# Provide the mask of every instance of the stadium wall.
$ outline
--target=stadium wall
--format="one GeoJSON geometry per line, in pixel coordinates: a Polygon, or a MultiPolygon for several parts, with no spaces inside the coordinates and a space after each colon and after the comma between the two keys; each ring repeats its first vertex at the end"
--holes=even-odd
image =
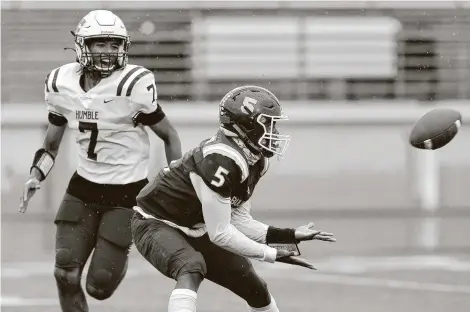
{"type": "MultiPolygon", "coordinates": [[[[439,172],[440,206],[445,207],[466,207],[470,198],[465,186],[470,184],[470,162],[464,142],[470,140],[470,132],[465,127],[454,141],[440,151],[419,151],[411,148],[406,139],[413,123],[432,107],[415,102],[403,103],[346,103],[316,103],[315,107],[307,103],[284,103],[291,120],[282,130],[291,133],[292,139],[286,158],[279,162],[274,159],[269,173],[259,186],[254,201],[259,210],[292,210],[325,211],[356,209],[415,209],[421,205],[420,191],[423,180],[434,179],[429,174],[436,159],[440,170],[433,173],[435,178],[439,172]],[[430,164],[428,155],[434,155],[430,164]]],[[[45,129],[46,113],[43,105],[2,105],[2,214],[15,213],[21,186],[27,175],[33,153],[42,142],[45,129]]],[[[217,129],[217,104],[188,103],[180,104],[165,105],[165,111],[181,135],[183,149],[187,150],[205,138],[214,134],[217,129]]],[[[51,213],[55,211],[76,164],[76,146],[72,134],[69,130],[64,139],[55,169],[33,204],[38,204],[51,213]]],[[[166,163],[162,143],[152,135],[152,163],[151,176],[166,163]]],[[[458,108],[464,116],[470,113],[470,108],[467,103],[441,102],[435,105],[458,108]]],[[[45,212],[41,209],[37,213],[45,212]]]]}

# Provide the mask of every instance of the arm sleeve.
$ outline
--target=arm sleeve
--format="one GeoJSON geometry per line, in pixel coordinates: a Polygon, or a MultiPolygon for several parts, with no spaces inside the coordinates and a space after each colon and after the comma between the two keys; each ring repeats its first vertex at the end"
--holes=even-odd
{"type": "Polygon", "coordinates": [[[252,240],[239,231],[230,223],[231,219],[231,207],[230,200],[221,196],[206,185],[206,182],[199,176],[193,172],[190,177],[195,190],[202,206],[203,215],[209,237],[212,242],[217,245],[236,254],[258,260],[269,262],[275,262],[277,253],[276,249],[264,244],[261,244],[252,240]]]}
{"type": "Polygon", "coordinates": [[[238,230],[251,239],[257,242],[265,244],[266,242],[266,238],[269,226],[261,222],[254,219],[253,218],[250,213],[251,209],[251,201],[249,200],[239,207],[235,209],[232,209],[231,218],[232,223],[238,230]]]}

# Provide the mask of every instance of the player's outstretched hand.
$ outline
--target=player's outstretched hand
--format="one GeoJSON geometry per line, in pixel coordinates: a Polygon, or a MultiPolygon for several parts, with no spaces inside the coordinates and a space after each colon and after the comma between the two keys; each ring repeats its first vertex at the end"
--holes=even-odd
{"type": "Polygon", "coordinates": [[[24,186],[23,193],[20,199],[20,207],[19,212],[21,213],[25,213],[27,209],[29,201],[38,189],[40,189],[40,182],[37,178],[33,177],[31,177],[25,184],[24,186]]]}
{"type": "Polygon", "coordinates": [[[314,224],[315,223],[311,222],[309,224],[296,228],[295,233],[295,238],[299,241],[314,240],[318,240],[330,242],[336,242],[336,239],[334,238],[334,234],[318,230],[314,230],[314,224]]]}
{"type": "Polygon", "coordinates": [[[313,264],[302,258],[295,256],[290,256],[286,257],[279,258],[275,261],[280,262],[281,262],[293,265],[301,266],[312,270],[317,270],[317,269],[313,264]]]}

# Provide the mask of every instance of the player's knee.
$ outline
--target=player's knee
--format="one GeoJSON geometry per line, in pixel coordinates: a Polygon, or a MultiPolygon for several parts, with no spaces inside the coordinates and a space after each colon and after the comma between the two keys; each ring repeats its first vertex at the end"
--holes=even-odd
{"type": "Polygon", "coordinates": [[[57,283],[58,287],[62,289],[74,289],[80,286],[81,274],[81,270],[79,264],[73,262],[72,254],[71,250],[63,248],[56,250],[56,254],[54,275],[57,283]]]}
{"type": "Polygon", "coordinates": [[[111,272],[105,269],[97,270],[89,280],[87,280],[86,286],[86,290],[89,295],[94,298],[98,300],[104,300],[108,298],[113,294],[119,283],[120,279],[116,279],[111,272]]]}
{"type": "Polygon", "coordinates": [[[245,288],[243,299],[245,299],[248,305],[252,307],[257,308],[265,307],[269,305],[271,301],[271,296],[268,289],[267,283],[255,273],[253,269],[248,272],[248,279],[246,283],[242,283],[245,288]]]}
{"type": "Polygon", "coordinates": [[[80,284],[81,278],[80,269],[71,267],[67,268],[62,268],[56,266],[54,272],[54,276],[56,280],[58,286],[60,290],[65,291],[72,291],[76,289],[80,288],[80,284]]]}
{"type": "Polygon", "coordinates": [[[86,285],[86,290],[88,294],[92,297],[97,300],[105,300],[111,297],[115,290],[116,289],[103,289],[93,285],[89,284],[86,285]]]}
{"type": "Polygon", "coordinates": [[[270,296],[267,284],[264,280],[258,277],[258,281],[253,283],[251,287],[249,287],[251,291],[249,294],[253,296],[253,300],[257,300],[262,301],[267,304],[268,304],[270,300],[270,296]]]}
{"type": "Polygon", "coordinates": [[[56,249],[56,255],[55,259],[56,267],[71,267],[73,263],[72,254],[71,250],[66,248],[56,249]]]}
{"type": "MultiPolygon", "coordinates": [[[[188,276],[193,276],[197,277],[199,274],[199,278],[203,279],[207,273],[207,269],[205,260],[201,253],[195,252],[190,255],[190,256],[183,260],[181,258],[178,262],[181,264],[179,266],[175,266],[175,271],[171,275],[175,277],[176,280],[180,279],[183,275],[192,274],[188,276]]],[[[177,255],[173,256],[177,258],[177,255]]]]}

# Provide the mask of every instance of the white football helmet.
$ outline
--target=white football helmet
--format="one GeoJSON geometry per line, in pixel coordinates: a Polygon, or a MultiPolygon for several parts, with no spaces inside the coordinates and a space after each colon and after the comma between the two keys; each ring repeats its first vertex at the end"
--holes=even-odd
{"type": "MultiPolygon", "coordinates": [[[[74,35],[75,47],[77,59],[81,66],[90,70],[98,71],[104,74],[110,74],[114,69],[125,67],[128,61],[128,51],[130,44],[130,37],[124,24],[120,18],[110,11],[104,10],[95,10],[90,12],[81,20],[73,34],[74,35]],[[105,68],[96,65],[93,60],[93,56],[97,57],[89,50],[89,40],[95,38],[113,38],[122,39],[116,62],[105,68]]],[[[107,52],[106,55],[100,55],[98,56],[110,59],[110,56],[107,52]]],[[[113,53],[115,57],[117,55],[113,53]]]]}

